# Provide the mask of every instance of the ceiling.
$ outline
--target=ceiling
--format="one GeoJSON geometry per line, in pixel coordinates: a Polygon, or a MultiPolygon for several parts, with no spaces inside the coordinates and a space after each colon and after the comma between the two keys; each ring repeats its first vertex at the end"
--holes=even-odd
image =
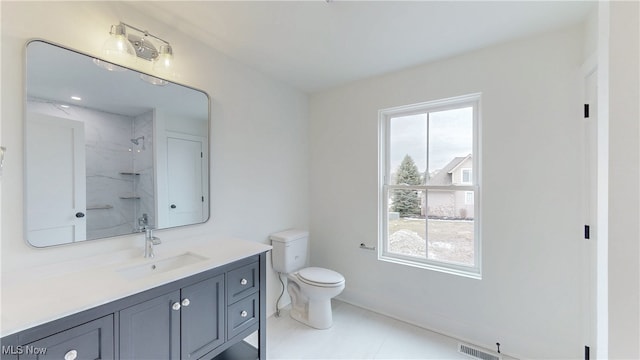
{"type": "Polygon", "coordinates": [[[583,1],[331,1],[314,0],[310,1],[147,1],[127,3],[139,10],[192,36],[235,59],[256,69],[306,92],[314,92],[356,80],[386,73],[452,56],[488,46],[574,24],[584,20],[595,3],[583,1]]]}

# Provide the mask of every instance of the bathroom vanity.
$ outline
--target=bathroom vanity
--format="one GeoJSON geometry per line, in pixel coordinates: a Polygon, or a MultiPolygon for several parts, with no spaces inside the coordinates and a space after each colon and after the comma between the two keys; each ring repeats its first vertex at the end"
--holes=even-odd
{"type": "MultiPolygon", "coordinates": [[[[32,40],[26,45],[25,82],[25,238],[31,246],[42,249],[42,257],[55,262],[34,266],[21,266],[12,273],[2,272],[2,306],[0,333],[2,359],[130,359],[134,360],[187,359],[265,359],[266,252],[272,248],[268,245],[236,239],[213,239],[209,236],[167,239],[154,250],[151,242],[144,245],[141,233],[150,228],[163,229],[206,222],[209,218],[209,168],[210,98],[205,92],[130,69],[42,40],[32,40]],[[135,247],[86,257],[73,255],[87,252],[54,250],[47,256],[48,247],[74,247],[88,240],[107,239],[123,235],[140,238],[135,247]],[[257,332],[257,347],[242,340],[257,332]]],[[[128,239],[120,239],[115,249],[128,245],[128,239]]]]}
{"type": "MultiPolygon", "coordinates": [[[[44,274],[40,279],[25,277],[3,287],[2,342],[2,359],[204,359],[266,359],[266,302],[265,277],[267,245],[234,239],[198,245],[157,247],[157,259],[138,259],[122,262],[120,258],[132,255],[130,250],[108,257],[98,266],[89,266],[83,270],[66,273],[59,270],[49,277],[44,274]],[[257,348],[242,340],[257,331],[258,335],[257,348]]],[[[89,259],[70,266],[78,267],[98,259],[89,259]]]]}
{"type": "MultiPolygon", "coordinates": [[[[266,252],[272,248],[268,245],[236,239],[213,239],[209,236],[167,239],[154,250],[149,241],[144,248],[141,233],[153,227],[158,230],[207,222],[209,218],[209,169],[210,99],[205,92],[130,69],[42,40],[32,40],[26,44],[24,117],[25,149],[24,175],[25,203],[25,238],[50,263],[34,266],[20,266],[11,273],[2,272],[2,306],[0,333],[2,359],[130,359],[134,360],[187,359],[265,359],[266,252]],[[88,240],[107,239],[120,236],[138,237],[137,247],[85,257],[83,251],[64,252],[64,247],[76,246],[88,240]],[[257,347],[242,340],[257,332],[257,347]]],[[[128,239],[120,239],[114,250],[128,245],[128,239]]]]}

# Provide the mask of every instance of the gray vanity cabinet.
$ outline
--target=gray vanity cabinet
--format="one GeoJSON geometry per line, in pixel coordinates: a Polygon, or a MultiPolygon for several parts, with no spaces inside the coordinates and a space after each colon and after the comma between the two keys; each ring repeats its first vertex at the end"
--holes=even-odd
{"type": "Polygon", "coordinates": [[[232,304],[245,297],[248,295],[258,292],[260,283],[259,276],[259,270],[258,263],[254,262],[234,269],[227,273],[228,284],[227,285],[227,303],[232,304]]]}
{"type": "Polygon", "coordinates": [[[40,360],[53,359],[64,359],[68,360],[83,359],[89,359],[93,360],[114,358],[113,347],[114,342],[113,333],[113,316],[109,315],[72,328],[33,342],[21,347],[17,347],[18,359],[36,359],[40,360]]]}
{"type": "Polygon", "coordinates": [[[159,297],[134,305],[119,312],[120,346],[120,360],[152,359],[156,360],[167,359],[197,359],[215,349],[224,342],[224,315],[223,311],[224,303],[224,275],[222,274],[159,297]]]}
{"type": "Polygon", "coordinates": [[[180,355],[180,310],[173,310],[171,305],[180,300],[180,291],[175,291],[124,309],[119,312],[119,347],[120,359],[124,360],[131,359],[178,359],[180,355]]]}
{"type": "Polygon", "coordinates": [[[258,323],[259,308],[258,303],[259,278],[258,277],[258,263],[252,263],[232,270],[227,273],[227,303],[228,307],[227,314],[227,336],[229,340],[258,323]]]}
{"type": "Polygon", "coordinates": [[[197,359],[208,353],[224,343],[224,274],[216,277],[190,286],[182,289],[181,300],[181,339],[182,359],[197,359]]]}
{"type": "Polygon", "coordinates": [[[4,337],[0,341],[2,348],[1,360],[44,359],[82,359],[153,360],[172,359],[235,360],[266,359],[266,252],[258,254],[150,289],[4,337]],[[258,346],[254,347],[242,340],[258,330],[258,346]],[[36,353],[46,348],[46,354],[36,353]]]}

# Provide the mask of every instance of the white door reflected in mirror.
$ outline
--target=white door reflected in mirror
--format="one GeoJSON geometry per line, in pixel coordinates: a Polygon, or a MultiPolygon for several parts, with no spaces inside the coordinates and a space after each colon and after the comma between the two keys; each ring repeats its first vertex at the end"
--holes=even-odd
{"type": "Polygon", "coordinates": [[[73,242],[86,239],[86,216],[85,142],[84,123],[32,112],[27,112],[26,130],[29,134],[26,143],[26,155],[32,160],[26,170],[26,201],[27,209],[26,220],[27,236],[33,246],[44,246],[54,243],[73,242]]]}

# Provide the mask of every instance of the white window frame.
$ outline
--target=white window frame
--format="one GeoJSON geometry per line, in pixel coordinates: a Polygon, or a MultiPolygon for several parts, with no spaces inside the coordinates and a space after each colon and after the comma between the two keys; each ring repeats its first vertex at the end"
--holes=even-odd
{"type": "Polygon", "coordinates": [[[480,183],[481,165],[480,142],[480,105],[481,93],[467,95],[409,105],[383,109],[379,111],[379,144],[378,151],[379,165],[378,222],[379,226],[378,239],[378,259],[384,261],[437,271],[477,279],[481,279],[482,260],[480,203],[481,189],[480,183]],[[465,107],[473,107],[473,138],[472,153],[473,171],[471,172],[472,180],[471,184],[438,186],[428,185],[391,185],[390,174],[392,170],[390,166],[390,120],[396,117],[455,109],[465,107]],[[388,252],[388,236],[389,192],[397,189],[417,190],[421,191],[438,190],[473,191],[474,195],[474,266],[446,262],[425,258],[419,258],[388,252]]]}

